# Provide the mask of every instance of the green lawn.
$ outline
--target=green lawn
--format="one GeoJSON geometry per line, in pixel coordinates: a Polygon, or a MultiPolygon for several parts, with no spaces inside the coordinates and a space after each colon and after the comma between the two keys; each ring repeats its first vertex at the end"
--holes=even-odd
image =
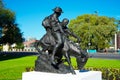
{"type": "MultiPolygon", "coordinates": [[[[85,66],[86,67],[90,67],[103,68],[101,67],[108,68],[119,68],[120,70],[120,60],[114,59],[105,59],[93,58],[89,58],[85,66]]],[[[77,66],[75,60],[75,58],[70,59],[72,60],[72,64],[73,66],[77,66]]]]}
{"type": "Polygon", "coordinates": [[[0,80],[14,80],[21,79],[22,75],[22,72],[26,71],[26,67],[33,67],[36,59],[36,56],[29,56],[25,57],[18,58],[14,59],[16,58],[7,60],[0,61],[0,80]]]}
{"type": "MultiPolygon", "coordinates": [[[[26,71],[26,67],[34,67],[34,64],[37,57],[35,56],[27,56],[25,57],[21,57],[12,59],[4,60],[0,61],[0,80],[14,80],[21,79],[22,77],[22,72],[25,72],[26,71]]],[[[100,67],[113,68],[119,68],[120,70],[120,60],[113,60],[103,59],[99,59],[89,58],[89,59],[86,65],[84,66],[87,67],[96,67],[100,68],[98,67],[102,68],[100,67]]],[[[73,66],[76,66],[75,58],[72,59],[73,66]]]]}
{"type": "Polygon", "coordinates": [[[110,59],[101,59],[95,58],[92,58],[88,59],[88,61],[86,65],[84,66],[86,67],[90,67],[103,68],[101,67],[108,68],[119,68],[120,70],[120,60],[110,59]]]}

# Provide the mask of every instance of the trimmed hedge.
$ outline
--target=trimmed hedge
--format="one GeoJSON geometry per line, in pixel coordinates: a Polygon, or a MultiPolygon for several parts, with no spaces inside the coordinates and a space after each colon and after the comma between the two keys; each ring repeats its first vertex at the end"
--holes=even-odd
{"type": "Polygon", "coordinates": [[[114,68],[99,68],[87,67],[89,68],[85,68],[85,70],[89,70],[100,71],[102,72],[102,79],[109,80],[120,80],[120,69],[114,68]]]}

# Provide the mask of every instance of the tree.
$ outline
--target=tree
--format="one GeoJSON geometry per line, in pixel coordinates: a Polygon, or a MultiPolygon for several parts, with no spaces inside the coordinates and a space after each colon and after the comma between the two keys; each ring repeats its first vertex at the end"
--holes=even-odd
{"type": "Polygon", "coordinates": [[[87,48],[92,49],[102,49],[110,46],[110,44],[109,44],[116,31],[116,27],[115,20],[114,18],[110,18],[106,16],[100,16],[93,14],[84,14],[86,15],[79,16],[75,19],[73,19],[71,20],[69,25],[68,25],[70,29],[78,35],[79,35],[80,39],[81,37],[82,43],[81,41],[81,46],[84,50],[86,48],[89,49],[87,48]],[[89,43],[91,44],[88,44],[89,43]]]}
{"type": "Polygon", "coordinates": [[[117,22],[117,27],[119,33],[120,31],[120,20],[115,21],[117,22]]]}
{"type": "Polygon", "coordinates": [[[0,39],[0,44],[4,44],[9,43],[10,44],[17,43],[21,43],[23,41],[22,34],[18,26],[15,21],[16,19],[15,20],[16,16],[15,18],[15,13],[9,9],[5,8],[3,2],[2,4],[2,0],[0,0],[0,28],[2,28],[2,34],[3,34],[1,38],[0,39]]]}
{"type": "Polygon", "coordinates": [[[3,32],[4,36],[3,34],[1,41],[3,44],[7,43],[11,44],[16,43],[18,44],[22,42],[23,41],[22,34],[19,28],[15,25],[11,25],[10,27],[7,27],[6,30],[4,26],[3,32]]]}
{"type": "Polygon", "coordinates": [[[2,1],[3,0],[0,0],[0,9],[4,7],[4,5],[2,1]]]}
{"type": "Polygon", "coordinates": [[[15,23],[15,13],[13,12],[9,9],[5,8],[3,3],[2,0],[0,0],[0,27],[3,27],[1,28],[6,27],[10,27],[7,25],[11,25],[15,23]]]}

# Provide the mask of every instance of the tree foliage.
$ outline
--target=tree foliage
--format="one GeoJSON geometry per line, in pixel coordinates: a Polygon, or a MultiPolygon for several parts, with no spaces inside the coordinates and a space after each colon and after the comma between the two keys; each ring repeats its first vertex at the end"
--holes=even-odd
{"type": "Polygon", "coordinates": [[[0,37],[0,44],[4,44],[9,43],[10,44],[17,43],[21,43],[23,39],[22,36],[22,34],[18,26],[15,21],[16,20],[15,13],[9,9],[5,8],[3,3],[2,0],[0,0],[0,28],[2,28],[2,37],[0,37]]]}
{"type": "Polygon", "coordinates": [[[0,25],[1,27],[5,27],[7,25],[13,25],[15,22],[15,13],[8,9],[1,9],[0,12],[0,25]]]}
{"type": "Polygon", "coordinates": [[[116,20],[117,26],[118,31],[116,31],[120,33],[120,20],[116,20]]]}
{"type": "Polygon", "coordinates": [[[5,26],[3,29],[3,35],[1,39],[2,44],[3,43],[7,43],[11,44],[16,43],[18,44],[22,42],[23,41],[22,34],[20,31],[20,29],[15,25],[11,25],[11,26],[6,28],[5,26]]]}
{"type": "Polygon", "coordinates": [[[2,0],[0,0],[0,8],[4,8],[4,2],[3,4],[2,0]]]}
{"type": "Polygon", "coordinates": [[[78,37],[80,37],[82,41],[81,42],[81,47],[84,49],[88,48],[93,49],[102,49],[110,46],[110,42],[116,31],[116,26],[115,21],[117,21],[113,18],[110,18],[106,16],[100,16],[93,14],[84,14],[86,15],[79,16],[75,19],[73,19],[71,20],[69,25],[68,25],[70,29],[78,35],[80,36],[78,37]],[[91,44],[89,47],[88,43],[92,43],[91,44]]]}

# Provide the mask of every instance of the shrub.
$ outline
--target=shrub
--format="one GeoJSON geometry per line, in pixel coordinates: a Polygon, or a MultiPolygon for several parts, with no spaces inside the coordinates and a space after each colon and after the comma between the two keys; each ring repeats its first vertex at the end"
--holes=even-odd
{"type": "Polygon", "coordinates": [[[0,45],[0,51],[2,51],[3,50],[3,46],[0,45]]]}
{"type": "Polygon", "coordinates": [[[102,73],[102,78],[106,80],[120,80],[120,69],[114,68],[97,68],[89,67],[84,69],[88,70],[101,71],[102,73]]]}

